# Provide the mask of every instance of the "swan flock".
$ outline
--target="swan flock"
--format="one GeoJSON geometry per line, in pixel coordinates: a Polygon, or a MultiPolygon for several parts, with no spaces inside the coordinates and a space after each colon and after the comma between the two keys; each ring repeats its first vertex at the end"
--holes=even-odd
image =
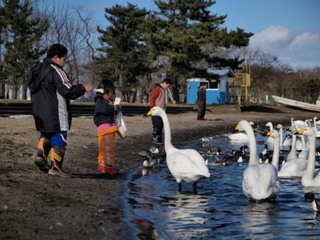
{"type": "MultiPolygon", "coordinates": [[[[235,134],[232,136],[241,136],[241,140],[248,141],[250,151],[248,165],[243,173],[242,188],[244,194],[249,200],[258,201],[277,201],[281,188],[279,177],[286,177],[286,173],[290,177],[298,177],[302,178],[302,185],[307,187],[310,186],[320,186],[319,174],[315,170],[315,157],[314,150],[309,154],[309,158],[302,160],[298,157],[288,158],[278,171],[279,159],[279,153],[283,146],[282,126],[278,124],[277,128],[270,127],[268,135],[272,140],[274,146],[274,150],[271,163],[259,163],[255,134],[252,127],[252,123],[245,120],[240,120],[235,129],[243,134],[235,134]],[[285,173],[285,171],[290,171],[289,166],[297,172],[285,173]],[[293,165],[297,162],[297,166],[293,165]]],[[[196,185],[200,180],[211,177],[206,161],[199,152],[194,149],[179,149],[173,146],[171,140],[171,132],[169,120],[164,110],[159,107],[153,107],[148,113],[149,116],[160,116],[163,122],[164,128],[164,148],[166,155],[166,163],[171,174],[175,179],[179,187],[179,191],[181,191],[181,181],[192,183],[194,191],[196,191],[196,185]]],[[[300,123],[295,126],[293,122],[293,128],[298,128],[295,132],[299,131],[300,136],[306,136],[311,144],[308,148],[315,149],[315,143],[316,135],[314,127],[309,127],[300,123]]]]}

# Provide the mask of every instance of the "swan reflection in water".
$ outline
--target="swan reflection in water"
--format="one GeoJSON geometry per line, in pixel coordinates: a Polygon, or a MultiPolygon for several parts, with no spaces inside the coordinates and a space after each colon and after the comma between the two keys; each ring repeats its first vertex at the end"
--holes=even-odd
{"type": "Polygon", "coordinates": [[[183,236],[188,238],[197,236],[200,232],[207,231],[207,229],[203,228],[203,224],[207,221],[211,214],[206,210],[209,208],[208,203],[210,198],[206,195],[198,195],[191,193],[193,192],[188,193],[178,193],[172,197],[162,197],[162,204],[166,209],[165,215],[168,220],[166,228],[167,228],[167,233],[171,236],[183,236]],[[173,221],[176,224],[172,224],[173,221]],[[189,229],[187,232],[186,229],[189,229]]]}
{"type": "Polygon", "coordinates": [[[268,234],[268,232],[273,233],[272,229],[279,216],[279,208],[277,203],[271,202],[255,202],[249,201],[243,210],[243,216],[245,221],[241,222],[244,229],[253,234],[258,233],[263,233],[268,234]]]}

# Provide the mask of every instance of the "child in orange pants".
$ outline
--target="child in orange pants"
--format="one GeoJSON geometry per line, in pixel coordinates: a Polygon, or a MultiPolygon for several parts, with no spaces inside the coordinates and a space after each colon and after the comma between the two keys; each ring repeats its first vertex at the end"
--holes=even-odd
{"type": "Polygon", "coordinates": [[[114,163],[115,132],[116,133],[118,129],[114,119],[116,115],[120,109],[119,105],[114,105],[112,99],[114,95],[115,91],[115,87],[113,82],[109,80],[104,80],[100,83],[99,83],[95,98],[94,122],[97,127],[98,141],[99,150],[98,161],[98,170],[103,173],[114,175],[118,172],[111,167],[115,164],[114,163]]]}

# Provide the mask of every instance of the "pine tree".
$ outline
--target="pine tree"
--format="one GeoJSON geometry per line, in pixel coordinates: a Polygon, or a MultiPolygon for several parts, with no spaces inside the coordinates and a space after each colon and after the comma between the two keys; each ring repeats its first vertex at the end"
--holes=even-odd
{"type": "Polygon", "coordinates": [[[101,35],[99,39],[102,45],[102,46],[99,50],[104,54],[97,58],[97,65],[100,71],[101,77],[109,79],[117,83],[117,89],[121,91],[125,101],[129,101],[129,97],[134,91],[138,82],[138,76],[142,75],[147,70],[146,65],[145,46],[141,29],[141,24],[144,20],[148,12],[144,9],[138,9],[136,5],[129,4],[126,6],[115,5],[114,7],[105,9],[105,16],[110,25],[104,30],[98,27],[98,31],[101,35]]]}
{"type": "Polygon", "coordinates": [[[28,0],[22,2],[21,4],[19,0],[4,0],[3,5],[0,9],[2,17],[0,19],[4,32],[4,56],[2,64],[3,64],[3,74],[10,83],[12,88],[12,98],[15,99],[17,98],[18,89],[22,86],[22,90],[23,98],[26,99],[27,88],[26,83],[27,75],[30,68],[39,58],[43,54],[45,49],[40,49],[36,47],[41,37],[48,27],[48,21],[33,16],[33,10],[28,0]]]}
{"type": "Polygon", "coordinates": [[[220,28],[225,21],[227,15],[219,16],[211,13],[208,8],[215,4],[215,1],[197,0],[168,0],[168,1],[154,0],[159,10],[156,14],[148,18],[150,28],[146,34],[146,38],[150,51],[154,51],[154,55],[162,55],[170,57],[171,71],[167,74],[173,76],[175,81],[181,81],[174,84],[179,85],[184,85],[187,77],[200,77],[213,78],[205,72],[207,67],[215,66],[224,67],[228,66],[236,69],[242,61],[238,59],[224,59],[215,57],[213,53],[217,47],[229,47],[233,45],[238,47],[247,46],[252,33],[246,33],[241,29],[228,32],[226,28],[220,28]],[[197,67],[202,60],[207,63],[206,68],[201,68],[197,67]]]}

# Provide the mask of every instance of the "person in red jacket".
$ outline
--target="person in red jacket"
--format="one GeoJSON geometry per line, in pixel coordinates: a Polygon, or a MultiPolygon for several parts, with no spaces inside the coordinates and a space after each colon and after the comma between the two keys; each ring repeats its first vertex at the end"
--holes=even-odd
{"type": "Polygon", "coordinates": [[[60,44],[54,44],[48,49],[46,58],[42,61],[35,64],[31,69],[28,78],[28,85],[31,94],[32,110],[35,122],[36,128],[40,133],[37,155],[35,161],[40,170],[47,172],[51,175],[66,176],[66,177],[71,175],[62,169],[67,142],[67,132],[71,127],[72,114],[71,112],[70,99],[77,99],[85,93],[92,91],[92,87],[88,85],[77,84],[73,86],[65,71],[63,70],[68,52],[67,48],[60,44]],[[50,152],[51,167],[48,165],[47,158],[50,152]]]}
{"type": "MultiPolygon", "coordinates": [[[[157,83],[151,93],[150,98],[150,106],[151,108],[156,106],[161,107],[164,111],[166,108],[166,91],[172,84],[172,79],[170,78],[166,78],[159,84],[157,83]]],[[[163,124],[162,120],[160,116],[152,116],[151,119],[152,119],[153,131],[153,143],[158,144],[163,144],[162,139],[163,124]]]]}
{"type": "Polygon", "coordinates": [[[198,107],[197,120],[205,120],[204,115],[205,117],[206,107],[206,95],[207,83],[205,82],[201,82],[200,85],[199,89],[197,93],[198,107]]]}

